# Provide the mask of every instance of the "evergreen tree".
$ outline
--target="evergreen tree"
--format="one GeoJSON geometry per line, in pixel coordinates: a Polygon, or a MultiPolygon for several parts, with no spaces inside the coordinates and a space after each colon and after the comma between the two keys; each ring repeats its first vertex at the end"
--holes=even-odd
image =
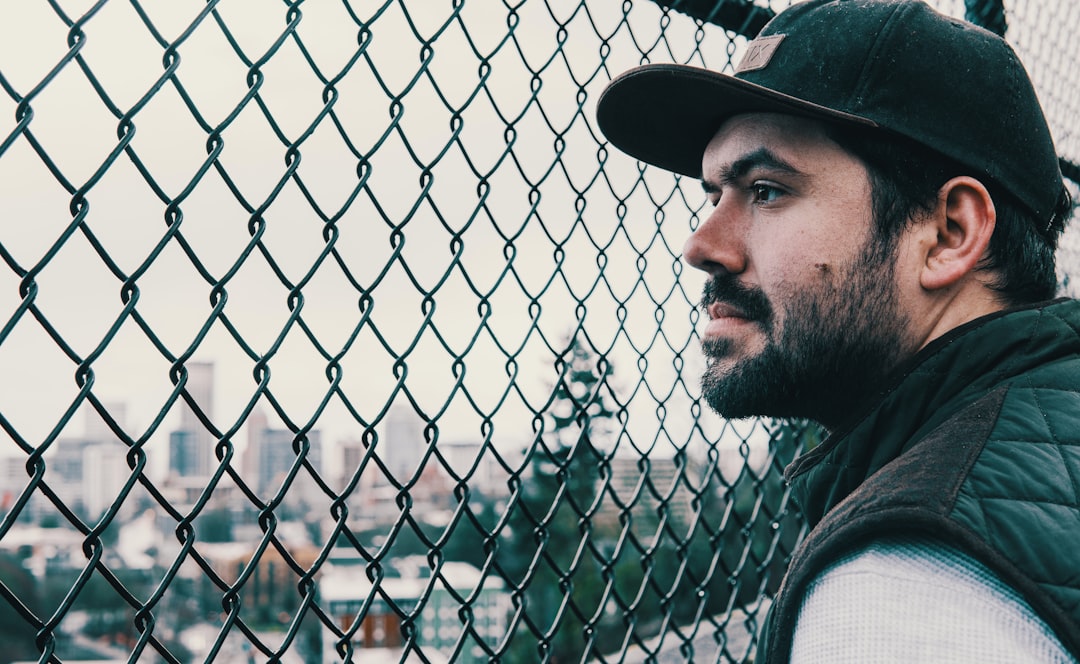
{"type": "Polygon", "coordinates": [[[512,505],[498,559],[511,588],[519,589],[514,601],[524,606],[523,626],[519,626],[507,656],[509,661],[545,661],[561,663],[581,661],[591,641],[586,626],[594,627],[606,584],[594,552],[604,546],[601,534],[593,528],[592,517],[597,502],[600,470],[614,412],[609,403],[612,368],[575,338],[555,364],[560,375],[543,418],[512,505]]]}
{"type": "MultiPolygon", "coordinates": [[[[753,468],[748,464],[731,484],[717,482],[717,490],[702,495],[705,513],[715,515],[707,521],[709,534],[720,563],[708,586],[707,612],[714,615],[725,612],[733,606],[746,606],[762,596],[775,593],[792,553],[802,536],[802,520],[790,500],[790,492],[783,475],[784,468],[797,456],[820,442],[822,432],[817,426],[806,422],[773,420],[765,422],[770,438],[769,454],[763,467],[753,468]]],[[[698,550],[695,557],[704,559],[705,553],[698,550]]]]}
{"type": "Polygon", "coordinates": [[[675,534],[655,550],[649,562],[657,592],[670,593],[670,601],[660,607],[652,597],[640,615],[645,619],[670,620],[677,625],[689,625],[703,616],[723,616],[733,609],[751,605],[764,595],[774,594],[803,531],[801,518],[790,502],[790,495],[782,471],[797,455],[817,444],[822,436],[821,430],[808,423],[784,421],[765,422],[770,438],[768,456],[764,465],[756,468],[747,463],[734,479],[724,479],[715,464],[706,464],[704,482],[695,491],[693,506],[698,518],[695,528],[684,539],[675,534]]]}
{"type": "MultiPolygon", "coordinates": [[[[4,644],[4,654],[0,656],[0,661],[35,660],[40,653],[35,646],[36,629],[7,601],[0,601],[0,643],[4,644]]],[[[0,552],[0,580],[32,613],[42,616],[42,603],[39,599],[39,592],[34,578],[23,564],[23,560],[8,552],[0,552]]]]}

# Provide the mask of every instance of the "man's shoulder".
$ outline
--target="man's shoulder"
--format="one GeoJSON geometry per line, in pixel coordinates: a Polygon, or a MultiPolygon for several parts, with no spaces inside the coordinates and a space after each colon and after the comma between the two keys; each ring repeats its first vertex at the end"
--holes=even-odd
{"type": "Polygon", "coordinates": [[[850,576],[881,580],[890,580],[903,584],[928,585],[946,592],[971,591],[981,601],[992,603],[1024,604],[1022,598],[987,567],[968,554],[928,535],[886,535],[863,543],[850,551],[825,568],[819,576],[810,584],[809,588],[850,576]]]}
{"type": "Polygon", "coordinates": [[[808,586],[798,613],[792,652],[792,662],[850,662],[894,656],[898,653],[921,653],[928,658],[965,656],[963,661],[1003,662],[1020,661],[1074,662],[1052,630],[1017,593],[992,572],[969,555],[928,537],[886,536],[863,544],[827,566],[808,586]]]}

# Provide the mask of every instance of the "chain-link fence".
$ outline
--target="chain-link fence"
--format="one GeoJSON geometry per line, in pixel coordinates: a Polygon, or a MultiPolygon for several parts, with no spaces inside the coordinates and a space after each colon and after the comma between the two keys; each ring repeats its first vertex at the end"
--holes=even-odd
{"type": "MultiPolygon", "coordinates": [[[[594,124],[594,102],[610,77],[641,62],[678,61],[730,69],[748,35],[789,2],[598,0],[348,0],[270,3],[264,0],[38,0],[9,6],[0,27],[0,283],[0,517],[0,661],[711,661],[748,662],[759,620],[802,528],[778,472],[817,432],[787,423],[722,421],[701,402],[697,381],[703,365],[694,331],[702,279],[683,266],[679,250],[705,203],[698,183],[642,166],[608,148],[594,124]]],[[[1001,3],[952,1],[938,6],[1006,30],[1037,81],[1068,170],[1080,159],[1077,76],[1080,5],[1049,0],[1001,3]]],[[[1076,264],[1068,239],[1062,265],[1076,264]]]]}

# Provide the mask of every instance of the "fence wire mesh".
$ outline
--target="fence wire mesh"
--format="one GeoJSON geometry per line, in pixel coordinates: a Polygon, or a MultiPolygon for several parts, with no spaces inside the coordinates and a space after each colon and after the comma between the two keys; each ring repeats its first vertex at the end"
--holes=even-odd
{"type": "MultiPolygon", "coordinates": [[[[749,34],[789,2],[604,0],[296,1],[45,0],[11,6],[0,26],[0,259],[0,423],[5,435],[0,456],[0,661],[606,661],[750,661],[758,623],[803,528],[780,479],[780,468],[819,435],[815,429],[778,421],[724,422],[702,404],[697,383],[703,364],[694,330],[702,281],[681,264],[679,247],[700,219],[704,201],[698,183],[645,167],[608,148],[594,124],[594,101],[610,77],[641,62],[677,61],[730,70],[749,34]]],[[[938,8],[1003,28],[1034,75],[1070,177],[1080,156],[1077,80],[1079,5],[1049,0],[1008,3],[955,1],[938,8]]],[[[1075,243],[1065,238],[1062,278],[1076,261],[1075,243]]]]}

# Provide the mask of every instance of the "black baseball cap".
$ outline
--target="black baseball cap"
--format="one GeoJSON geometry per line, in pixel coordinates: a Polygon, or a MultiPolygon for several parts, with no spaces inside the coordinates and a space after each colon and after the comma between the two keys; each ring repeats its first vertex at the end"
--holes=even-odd
{"type": "Polygon", "coordinates": [[[943,15],[917,0],[807,0],[779,13],[749,45],[733,75],[680,64],[650,64],[631,69],[612,80],[598,100],[597,119],[600,129],[613,145],[639,160],[687,176],[700,177],[703,151],[720,125],[730,116],[750,112],[780,112],[877,128],[905,136],[991,179],[1033,212],[1038,220],[1051,220],[1064,188],[1055,146],[1032,84],[1016,54],[1002,38],[973,24],[943,15]]]}

